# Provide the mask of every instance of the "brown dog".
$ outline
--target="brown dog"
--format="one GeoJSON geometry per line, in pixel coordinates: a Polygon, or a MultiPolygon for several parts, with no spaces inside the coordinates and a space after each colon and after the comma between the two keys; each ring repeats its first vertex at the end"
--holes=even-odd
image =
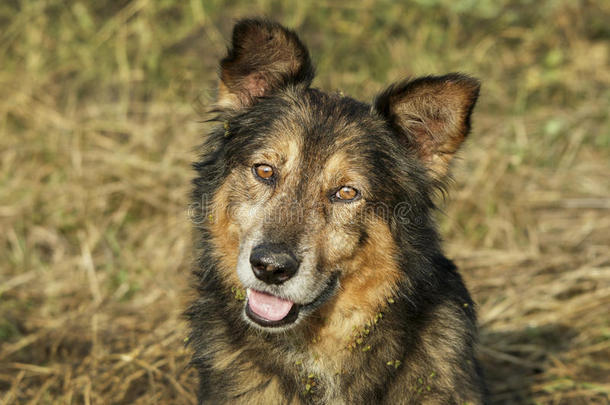
{"type": "Polygon", "coordinates": [[[471,114],[479,92],[478,80],[459,74],[403,80],[379,94],[372,106],[338,94],[330,94],[310,87],[314,74],[307,49],[294,33],[271,21],[244,20],[235,25],[231,48],[220,64],[219,96],[215,109],[220,125],[206,137],[192,197],[206,209],[198,228],[198,260],[195,272],[199,297],[187,312],[192,329],[190,343],[194,352],[193,363],[200,373],[199,402],[214,404],[381,404],[484,404],[484,386],[474,351],[477,331],[473,303],[453,263],[443,255],[432,216],[434,194],[443,184],[451,159],[469,132],[471,114]]]}

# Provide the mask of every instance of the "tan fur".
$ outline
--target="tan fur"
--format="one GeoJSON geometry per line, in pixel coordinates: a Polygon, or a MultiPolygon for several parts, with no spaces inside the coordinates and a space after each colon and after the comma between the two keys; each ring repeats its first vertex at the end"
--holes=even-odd
{"type": "Polygon", "coordinates": [[[223,82],[219,81],[218,85],[216,106],[220,108],[231,108],[237,106],[241,104],[241,102],[237,94],[231,92],[223,82]]]}
{"type": "Polygon", "coordinates": [[[369,240],[347,265],[345,277],[341,279],[341,287],[339,293],[319,311],[321,320],[312,334],[311,341],[308,345],[310,356],[308,365],[310,370],[314,370],[324,381],[327,390],[326,395],[336,401],[338,400],[332,388],[338,388],[342,373],[349,372],[350,359],[353,355],[353,350],[361,350],[366,347],[366,343],[355,348],[349,346],[355,341],[355,332],[369,325],[373,329],[379,315],[389,305],[388,301],[395,293],[394,289],[401,277],[393,257],[395,247],[386,224],[378,220],[370,222],[369,231],[369,240]]]}
{"type": "MultiPolygon", "coordinates": [[[[351,155],[348,151],[340,150],[331,156],[323,169],[322,180],[322,184],[325,189],[336,187],[336,185],[358,185],[360,192],[365,195],[368,194],[368,180],[357,170],[353,167],[359,167],[358,156],[351,155]]],[[[357,132],[356,134],[350,136],[358,136],[357,132]]]]}
{"type": "Polygon", "coordinates": [[[400,278],[400,274],[393,259],[393,254],[395,247],[386,224],[377,220],[368,227],[369,239],[353,259],[347,263],[345,276],[340,280],[341,287],[337,297],[330,302],[321,312],[321,316],[329,320],[318,332],[320,343],[314,346],[330,357],[337,356],[338,348],[345,349],[353,332],[353,327],[358,327],[370,321],[388,304],[387,300],[395,294],[394,289],[400,278]]]}
{"type": "Polygon", "coordinates": [[[210,229],[212,236],[211,240],[215,247],[217,253],[217,257],[221,264],[219,270],[223,272],[223,279],[227,281],[230,287],[242,287],[235,271],[239,249],[239,231],[236,223],[231,219],[227,210],[229,206],[230,186],[230,178],[220,188],[214,197],[213,208],[207,219],[210,221],[210,229]]]}

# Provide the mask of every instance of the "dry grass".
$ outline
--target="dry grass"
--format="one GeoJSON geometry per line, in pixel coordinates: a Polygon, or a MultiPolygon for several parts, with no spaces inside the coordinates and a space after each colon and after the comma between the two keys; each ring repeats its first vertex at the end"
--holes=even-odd
{"type": "Polygon", "coordinates": [[[290,5],[275,1],[234,1],[225,6],[216,1],[13,1],[0,3],[0,343],[0,404],[194,403],[195,376],[183,345],[185,326],[180,314],[189,296],[190,230],[187,214],[190,167],[205,127],[199,123],[198,106],[213,94],[216,67],[234,17],[264,13],[298,29],[311,48],[320,72],[315,85],[368,99],[386,83],[405,75],[462,70],[483,78],[484,89],[475,120],[475,131],[455,171],[456,183],[441,220],[449,255],[457,260],[480,308],[483,360],[488,374],[494,403],[579,404],[608,404],[610,392],[610,67],[610,5],[606,0],[529,2],[524,0],[480,1],[417,0],[404,5],[386,0],[361,2],[319,1],[290,5]]]}

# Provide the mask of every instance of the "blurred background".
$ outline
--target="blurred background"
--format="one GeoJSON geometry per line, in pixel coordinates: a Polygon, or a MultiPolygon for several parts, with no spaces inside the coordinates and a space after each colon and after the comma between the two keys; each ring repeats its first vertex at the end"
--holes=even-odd
{"type": "Polygon", "coordinates": [[[487,374],[494,404],[608,404],[610,390],[610,2],[604,0],[417,0],[396,2],[387,0],[286,2],[271,0],[156,0],[114,1],[2,0],[0,12],[0,404],[195,404],[195,372],[188,367],[189,351],[183,347],[187,328],[181,314],[190,298],[191,225],[187,217],[192,163],[206,130],[204,111],[215,95],[218,59],[224,55],[233,23],[242,16],[265,15],[297,30],[309,48],[319,71],[314,85],[369,100],[388,83],[407,76],[462,71],[481,78],[484,87],[474,116],[474,130],[454,169],[455,181],[438,217],[449,257],[457,261],[480,309],[481,355],[487,374]]]}

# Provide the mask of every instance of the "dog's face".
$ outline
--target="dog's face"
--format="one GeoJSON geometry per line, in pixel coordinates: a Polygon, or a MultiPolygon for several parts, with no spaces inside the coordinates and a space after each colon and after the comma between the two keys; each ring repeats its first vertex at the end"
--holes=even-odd
{"type": "Polygon", "coordinates": [[[217,194],[217,207],[228,207],[227,220],[231,226],[219,229],[223,234],[232,233],[235,249],[231,254],[237,256],[236,274],[248,293],[246,312],[249,319],[261,326],[291,325],[314,310],[335,293],[340,277],[351,271],[358,260],[358,251],[373,232],[387,232],[387,227],[370,209],[375,199],[374,189],[385,169],[374,163],[384,148],[396,147],[385,141],[372,139],[371,135],[386,132],[380,119],[373,116],[366,105],[338,96],[329,96],[309,89],[293,89],[276,98],[261,101],[249,111],[229,121],[229,161],[235,163],[217,194]],[[275,114],[260,113],[267,110],[275,114]],[[355,122],[351,116],[360,117],[355,122]]]}
{"type": "Polygon", "coordinates": [[[478,82],[465,76],[453,75],[406,81],[391,87],[378,97],[373,107],[336,94],[326,94],[309,87],[313,74],[307,51],[295,34],[276,24],[244,20],[235,27],[232,48],[222,62],[218,104],[224,123],[224,136],[216,146],[224,161],[222,179],[213,191],[214,220],[209,223],[209,232],[219,260],[223,279],[235,289],[245,289],[247,296],[243,307],[244,319],[259,328],[275,331],[293,327],[315,312],[328,300],[345,292],[344,285],[356,285],[351,299],[366,301],[372,284],[383,287],[379,291],[389,292],[401,276],[393,256],[397,249],[391,229],[398,222],[413,221],[423,207],[413,207],[413,201],[424,201],[430,184],[445,176],[449,160],[468,132],[470,114],[478,93],[478,82]]]}

